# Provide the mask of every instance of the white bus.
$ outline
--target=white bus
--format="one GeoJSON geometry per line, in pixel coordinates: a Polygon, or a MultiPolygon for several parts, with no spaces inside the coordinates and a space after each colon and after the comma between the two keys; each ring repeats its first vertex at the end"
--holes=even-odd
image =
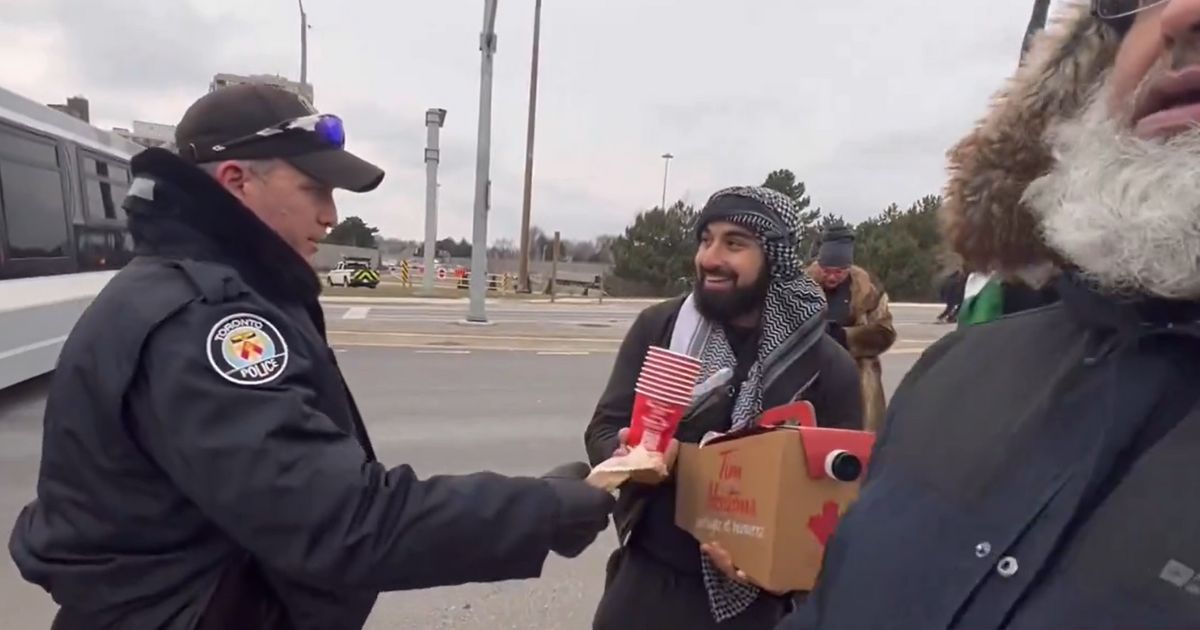
{"type": "Polygon", "coordinates": [[[129,162],[142,146],[0,87],[0,389],[53,370],[67,334],[101,288],[132,258],[133,249],[121,204],[131,182],[129,162]]]}

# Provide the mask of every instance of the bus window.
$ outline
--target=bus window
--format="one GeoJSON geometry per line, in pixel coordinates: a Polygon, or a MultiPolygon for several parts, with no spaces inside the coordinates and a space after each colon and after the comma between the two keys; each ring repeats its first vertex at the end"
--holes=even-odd
{"type": "Polygon", "coordinates": [[[83,172],[85,176],[98,176],[104,178],[109,178],[127,183],[130,181],[129,171],[126,167],[103,160],[94,158],[90,156],[85,156],[83,172]]]}
{"type": "Polygon", "coordinates": [[[87,207],[86,212],[87,218],[92,220],[115,219],[124,219],[125,215],[121,205],[127,191],[127,187],[114,185],[110,182],[92,179],[84,179],[84,196],[87,207]]]}
{"type": "Polygon", "coordinates": [[[126,219],[122,204],[130,183],[129,170],[124,166],[84,154],[83,160],[83,197],[86,205],[85,214],[87,222],[102,220],[126,219]]]}
{"type": "Polygon", "coordinates": [[[126,217],[122,204],[130,184],[129,167],[109,159],[81,150],[82,196],[84,207],[82,217],[77,217],[74,222],[77,263],[81,271],[89,271],[121,268],[132,258],[133,248],[126,224],[126,217]]]}
{"type": "Polygon", "coordinates": [[[68,234],[61,171],[20,163],[0,157],[0,207],[3,211],[8,257],[12,259],[33,258],[54,258],[67,256],[68,234]]]}
{"type": "Polygon", "coordinates": [[[75,229],[78,266],[80,271],[92,271],[118,269],[126,265],[133,257],[133,246],[132,239],[125,227],[76,224],[75,229]]]}
{"type": "Polygon", "coordinates": [[[9,159],[58,169],[59,163],[56,146],[48,140],[44,141],[27,136],[16,131],[11,131],[0,124],[0,159],[9,159]]]}

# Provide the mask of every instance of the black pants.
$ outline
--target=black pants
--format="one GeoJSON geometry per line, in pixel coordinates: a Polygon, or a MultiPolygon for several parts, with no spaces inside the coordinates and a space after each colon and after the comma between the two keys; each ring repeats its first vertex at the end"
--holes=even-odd
{"type": "Polygon", "coordinates": [[[769,630],[774,628],[790,609],[789,600],[765,593],[743,613],[722,623],[717,623],[712,615],[702,576],[681,573],[649,556],[635,547],[625,547],[614,552],[609,561],[606,586],[593,622],[593,630],[769,630]]]}

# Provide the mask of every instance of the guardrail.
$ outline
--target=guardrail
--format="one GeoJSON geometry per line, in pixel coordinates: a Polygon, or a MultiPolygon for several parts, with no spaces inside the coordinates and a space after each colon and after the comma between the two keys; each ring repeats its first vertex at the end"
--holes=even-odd
{"type": "MultiPolygon", "coordinates": [[[[559,296],[561,289],[569,287],[581,290],[582,296],[595,296],[599,302],[603,302],[605,295],[603,276],[599,275],[585,280],[577,274],[572,274],[567,277],[558,277],[554,273],[546,282],[545,294],[549,296],[552,302],[559,296]]],[[[468,290],[470,286],[470,271],[462,268],[453,271],[445,267],[438,267],[433,284],[434,288],[468,290]]],[[[399,265],[391,269],[390,275],[406,287],[422,286],[424,282],[424,269],[414,269],[406,260],[399,265]]],[[[488,273],[488,290],[504,295],[518,293],[518,277],[514,274],[498,274],[488,273]]]]}
{"type": "MultiPolygon", "coordinates": [[[[469,271],[459,273],[451,272],[443,268],[439,268],[433,284],[435,288],[469,290],[470,276],[469,271]]],[[[424,272],[420,270],[411,270],[405,263],[391,271],[391,277],[397,280],[405,287],[423,286],[424,282],[424,272]]],[[[514,293],[516,289],[516,277],[509,274],[488,274],[488,290],[498,292],[502,294],[514,293]]]]}

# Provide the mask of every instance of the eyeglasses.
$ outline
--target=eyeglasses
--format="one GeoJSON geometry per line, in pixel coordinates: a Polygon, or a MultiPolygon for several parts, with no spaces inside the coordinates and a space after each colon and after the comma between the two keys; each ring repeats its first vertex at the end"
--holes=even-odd
{"type": "Polygon", "coordinates": [[[1168,0],[1092,0],[1091,6],[1093,14],[1101,19],[1109,20],[1128,17],[1147,9],[1164,3],[1168,0]]]}
{"type": "Polygon", "coordinates": [[[314,114],[285,121],[260,130],[254,133],[239,137],[213,146],[211,151],[219,153],[233,147],[261,140],[292,131],[302,131],[314,134],[324,144],[330,147],[340,149],[345,147],[345,130],[342,120],[334,114],[314,114]]]}

